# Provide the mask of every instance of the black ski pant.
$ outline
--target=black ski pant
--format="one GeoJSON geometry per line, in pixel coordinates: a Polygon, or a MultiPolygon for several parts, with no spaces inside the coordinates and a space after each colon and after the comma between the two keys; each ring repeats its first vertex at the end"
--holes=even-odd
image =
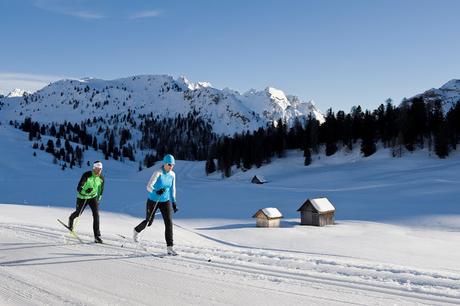
{"type": "Polygon", "coordinates": [[[76,210],[70,215],[69,220],[69,227],[73,229],[73,223],[75,218],[79,217],[82,213],[87,205],[89,205],[92,211],[93,219],[93,229],[94,235],[95,237],[99,237],[101,236],[99,226],[99,210],[98,208],[99,204],[96,198],[87,199],[83,199],[77,198],[76,205],[76,210]]]}
{"type": "Polygon", "coordinates": [[[140,232],[145,229],[146,226],[151,226],[155,216],[156,210],[160,209],[163,219],[165,226],[165,239],[168,246],[173,246],[173,230],[172,213],[172,209],[170,201],[162,202],[155,202],[149,199],[148,198],[146,205],[146,219],[141,222],[140,224],[135,227],[136,232],[140,232]]]}

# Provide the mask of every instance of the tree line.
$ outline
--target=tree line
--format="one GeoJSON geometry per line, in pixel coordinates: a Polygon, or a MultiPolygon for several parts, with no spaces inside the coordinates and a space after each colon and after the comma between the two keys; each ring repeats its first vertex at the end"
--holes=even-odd
{"type": "Polygon", "coordinates": [[[123,114],[113,115],[108,118],[96,117],[83,121],[79,124],[70,122],[41,124],[26,117],[22,123],[12,122],[9,123],[29,133],[29,140],[34,142],[33,147],[47,152],[53,155],[54,159],[72,167],[78,164],[81,168],[84,152],[90,148],[103,152],[105,159],[139,161],[139,170],[151,166],[167,153],[171,153],[181,160],[206,160],[205,170],[207,174],[220,170],[224,176],[231,176],[233,167],[244,170],[270,163],[273,158],[285,157],[286,150],[296,149],[304,151],[304,164],[308,167],[312,162],[312,156],[324,151],[325,156],[330,156],[341,150],[352,151],[358,147],[364,157],[374,154],[379,147],[390,148],[393,157],[402,157],[405,153],[420,149],[427,149],[441,158],[445,158],[458,146],[460,131],[460,103],[455,104],[448,112],[443,111],[442,101],[427,102],[421,97],[405,101],[396,108],[390,99],[373,111],[367,110],[363,111],[360,106],[355,107],[347,114],[343,111],[334,112],[331,108],[326,112],[325,121],[321,124],[311,114],[306,120],[297,119],[290,126],[281,119],[255,131],[242,133],[231,136],[219,136],[212,132],[212,126],[195,112],[184,116],[178,115],[173,118],[163,118],[152,113],[136,115],[129,110],[123,114]],[[43,135],[49,136],[46,146],[40,141],[43,135]],[[79,144],[72,147],[71,143],[79,144]]]}
{"type": "Polygon", "coordinates": [[[420,97],[405,101],[398,107],[393,106],[392,101],[388,100],[373,111],[368,110],[364,111],[360,106],[354,107],[348,115],[343,111],[334,112],[331,108],[326,113],[325,122],[321,124],[311,116],[306,120],[302,121],[297,119],[290,128],[281,119],[266,128],[262,128],[252,133],[237,134],[232,137],[219,138],[217,142],[212,145],[206,163],[206,173],[211,173],[217,170],[221,171],[224,176],[230,176],[232,166],[245,170],[254,166],[259,167],[265,163],[269,163],[273,157],[283,157],[288,149],[298,149],[303,150],[305,159],[303,163],[307,166],[311,164],[313,154],[318,154],[322,147],[326,156],[330,156],[341,150],[351,151],[358,146],[363,156],[368,157],[376,152],[379,143],[385,148],[391,148],[393,157],[400,157],[406,152],[411,152],[418,149],[427,149],[433,152],[440,158],[446,158],[452,150],[456,150],[460,134],[460,102],[444,114],[441,100],[427,103],[420,97]]]}
{"type": "Polygon", "coordinates": [[[155,162],[162,159],[165,154],[172,152],[178,159],[187,160],[206,160],[209,145],[215,142],[217,137],[212,131],[211,125],[198,117],[196,113],[190,113],[186,116],[179,115],[174,118],[161,118],[152,113],[139,115],[135,120],[133,113],[129,111],[125,114],[113,115],[107,119],[101,117],[85,120],[79,124],[70,122],[42,124],[26,117],[22,123],[10,121],[10,124],[28,133],[28,140],[34,142],[33,147],[54,155],[55,161],[62,161],[63,167],[81,165],[84,151],[90,148],[102,152],[106,160],[111,159],[123,161],[127,160],[132,161],[139,159],[139,169],[152,166],[155,162]],[[50,136],[45,145],[42,141],[42,136],[50,136]],[[70,143],[82,145],[73,147],[70,143]],[[64,141],[64,146],[60,145],[64,141]]]}

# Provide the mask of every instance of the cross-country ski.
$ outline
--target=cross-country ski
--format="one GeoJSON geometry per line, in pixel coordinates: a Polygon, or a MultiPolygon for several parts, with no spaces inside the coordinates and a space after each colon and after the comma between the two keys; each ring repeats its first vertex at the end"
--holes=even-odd
{"type": "Polygon", "coordinates": [[[69,232],[69,234],[80,242],[84,242],[77,234],[74,230],[70,229],[64,222],[59,219],[57,219],[58,222],[66,228],[69,232]]]}

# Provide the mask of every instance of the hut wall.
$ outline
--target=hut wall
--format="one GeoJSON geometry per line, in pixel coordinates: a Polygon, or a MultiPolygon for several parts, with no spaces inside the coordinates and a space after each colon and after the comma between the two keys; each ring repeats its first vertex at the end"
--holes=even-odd
{"type": "Polygon", "coordinates": [[[328,213],[319,215],[319,226],[333,225],[334,223],[334,213],[332,212],[328,213]]]}
{"type": "Polygon", "coordinates": [[[321,214],[306,210],[301,212],[301,225],[311,225],[318,226],[333,225],[334,223],[334,213],[332,212],[324,214],[321,214]]]}
{"type": "Polygon", "coordinates": [[[319,222],[318,226],[325,226],[327,223],[327,216],[325,215],[319,215],[319,222]]]}
{"type": "Polygon", "coordinates": [[[312,213],[312,225],[319,226],[320,226],[320,215],[317,213],[312,213]]]}
{"type": "Polygon", "coordinates": [[[313,220],[312,213],[309,211],[302,211],[301,214],[301,224],[304,225],[311,225],[313,224],[313,220]]]}
{"type": "Polygon", "coordinates": [[[333,212],[326,214],[327,219],[325,220],[327,220],[326,225],[333,225],[335,220],[334,219],[334,212],[333,212]]]}
{"type": "Polygon", "coordinates": [[[280,219],[273,219],[269,220],[264,218],[257,218],[256,221],[256,227],[279,227],[280,223],[280,219]]]}

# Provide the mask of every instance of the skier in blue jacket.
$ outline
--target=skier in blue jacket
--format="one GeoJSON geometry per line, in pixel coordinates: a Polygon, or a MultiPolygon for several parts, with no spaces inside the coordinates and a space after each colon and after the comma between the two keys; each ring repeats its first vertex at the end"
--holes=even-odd
{"type": "Polygon", "coordinates": [[[169,255],[178,255],[173,249],[173,232],[172,211],[177,212],[178,210],[176,203],[176,178],[173,169],[176,161],[172,155],[168,154],[163,159],[163,163],[162,167],[154,172],[147,185],[148,197],[146,205],[146,219],[134,228],[133,233],[133,238],[135,242],[139,241],[138,235],[146,226],[150,226],[153,222],[156,211],[160,209],[165,225],[165,238],[167,245],[167,251],[169,255]]]}

